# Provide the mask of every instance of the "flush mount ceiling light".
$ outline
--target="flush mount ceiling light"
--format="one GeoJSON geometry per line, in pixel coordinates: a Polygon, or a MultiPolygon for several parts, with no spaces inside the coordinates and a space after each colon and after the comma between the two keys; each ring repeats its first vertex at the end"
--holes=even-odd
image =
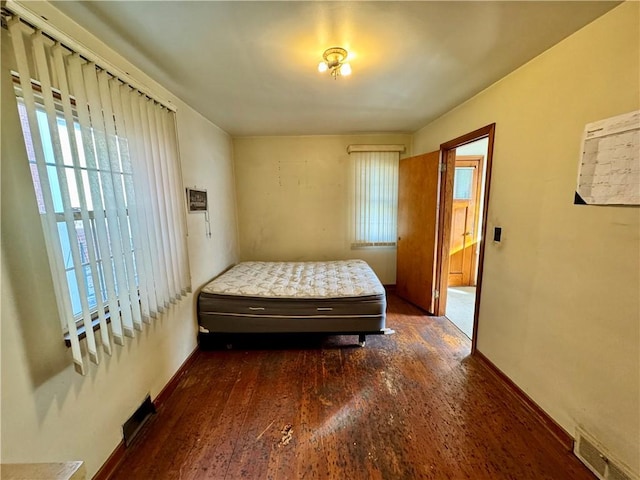
{"type": "Polygon", "coordinates": [[[326,50],[323,54],[323,59],[325,59],[318,64],[318,72],[324,72],[328,70],[335,80],[339,75],[346,76],[351,75],[351,69],[350,64],[346,62],[348,53],[344,48],[338,47],[333,47],[326,50]]]}

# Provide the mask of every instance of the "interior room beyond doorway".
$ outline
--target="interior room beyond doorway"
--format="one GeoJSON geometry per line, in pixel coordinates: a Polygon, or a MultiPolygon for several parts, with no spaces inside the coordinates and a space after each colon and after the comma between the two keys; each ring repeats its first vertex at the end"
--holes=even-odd
{"type": "Polygon", "coordinates": [[[485,183],[485,170],[488,147],[488,138],[484,138],[456,148],[456,154],[451,221],[451,247],[450,245],[447,297],[445,315],[453,323],[467,336],[471,339],[473,334],[473,325],[475,313],[479,247],[481,239],[485,183]]]}

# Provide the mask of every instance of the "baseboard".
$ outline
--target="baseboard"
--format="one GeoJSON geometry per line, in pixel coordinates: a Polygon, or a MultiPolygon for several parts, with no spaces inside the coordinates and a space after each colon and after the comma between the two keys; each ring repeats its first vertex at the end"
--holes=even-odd
{"type": "Polygon", "coordinates": [[[509,392],[528,410],[532,413],[534,417],[559,443],[566,451],[573,452],[574,438],[554,420],[533,400],[505,374],[485,356],[476,349],[472,356],[475,358],[504,385],[509,392]]]}
{"type": "MultiPolygon", "coordinates": [[[[197,346],[179,368],[156,397],[153,402],[154,407],[158,410],[176,389],[181,378],[187,371],[195,361],[200,351],[197,346]]],[[[91,479],[93,480],[109,480],[124,458],[126,449],[123,439],[116,447],[107,460],[91,479]]]]}
{"type": "Polygon", "coordinates": [[[92,478],[92,480],[106,480],[110,479],[116,469],[120,464],[124,457],[126,448],[123,439],[117,446],[107,460],[98,471],[92,478]]]}

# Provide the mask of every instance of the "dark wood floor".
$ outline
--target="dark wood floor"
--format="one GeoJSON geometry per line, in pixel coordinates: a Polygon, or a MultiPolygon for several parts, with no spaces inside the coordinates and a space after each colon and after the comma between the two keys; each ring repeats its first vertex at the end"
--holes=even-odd
{"type": "Polygon", "coordinates": [[[271,344],[239,344],[232,350],[202,351],[176,389],[126,452],[125,459],[114,476],[118,479],[349,479],[594,479],[585,467],[545,432],[476,359],[469,356],[470,341],[444,318],[428,317],[390,293],[387,324],[397,332],[394,336],[368,336],[366,348],[353,347],[358,338],[349,336],[299,342],[288,338],[271,344]]]}

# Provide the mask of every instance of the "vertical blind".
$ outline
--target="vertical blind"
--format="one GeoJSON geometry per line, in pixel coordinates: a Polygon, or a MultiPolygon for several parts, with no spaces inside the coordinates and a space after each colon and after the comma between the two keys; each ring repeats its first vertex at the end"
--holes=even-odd
{"type": "Polygon", "coordinates": [[[123,346],[124,340],[191,290],[186,243],[186,231],[174,112],[104,69],[23,22],[15,15],[8,21],[18,72],[13,72],[16,97],[24,134],[61,321],[70,341],[75,368],[81,374],[87,373],[80,338],[86,337],[86,350],[91,361],[98,364],[98,345],[111,355],[113,343],[123,346]],[[98,324],[99,336],[93,333],[98,324]]]}
{"type": "Polygon", "coordinates": [[[399,151],[364,151],[351,153],[354,173],[353,178],[353,224],[352,247],[381,246],[395,246],[397,233],[398,175],[399,151]]]}

